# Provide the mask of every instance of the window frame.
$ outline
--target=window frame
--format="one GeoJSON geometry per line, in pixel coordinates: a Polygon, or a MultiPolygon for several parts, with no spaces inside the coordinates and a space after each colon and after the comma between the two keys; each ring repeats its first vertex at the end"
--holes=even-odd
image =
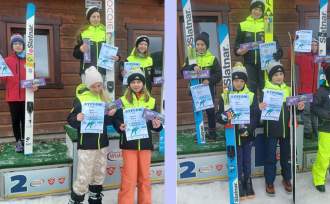
{"type": "MultiPolygon", "coordinates": [[[[194,22],[204,22],[198,19],[205,19],[210,18],[210,20],[216,19],[217,21],[216,20],[217,25],[221,23],[225,23],[228,24],[229,20],[229,15],[230,9],[228,5],[214,6],[210,5],[194,4],[192,7],[193,18],[194,22]]],[[[182,7],[181,3],[178,7],[177,18],[177,39],[177,50],[178,48],[177,55],[177,59],[178,57],[177,64],[177,78],[182,78],[181,74],[180,73],[181,67],[184,63],[185,53],[184,47],[183,30],[181,24],[182,22],[183,24],[183,14],[182,7]]],[[[212,22],[214,21],[210,21],[208,22],[212,22]]],[[[203,21],[206,22],[208,21],[203,21]]]]}
{"type": "MultiPolygon", "coordinates": [[[[46,79],[46,86],[39,87],[42,89],[62,89],[64,86],[61,79],[61,70],[60,47],[60,33],[61,19],[57,17],[51,18],[38,17],[35,21],[35,31],[39,32],[43,30],[48,31],[48,45],[49,49],[48,52],[49,78],[46,79]]],[[[0,16],[0,32],[5,34],[0,37],[0,51],[3,56],[7,56],[11,52],[10,43],[10,38],[12,30],[18,30],[25,29],[26,23],[25,18],[20,18],[9,16],[0,16]]],[[[4,89],[4,85],[0,85],[0,89],[4,89]]]]}

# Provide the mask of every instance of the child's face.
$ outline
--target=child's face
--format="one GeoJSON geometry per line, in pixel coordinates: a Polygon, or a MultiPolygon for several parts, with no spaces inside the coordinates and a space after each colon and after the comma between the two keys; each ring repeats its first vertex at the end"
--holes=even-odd
{"type": "Polygon", "coordinates": [[[205,43],[203,43],[205,42],[201,40],[197,40],[196,43],[196,51],[199,53],[205,53],[207,48],[205,43]]]}
{"type": "Polygon", "coordinates": [[[262,15],[263,13],[261,8],[257,7],[256,7],[252,9],[251,12],[251,16],[255,19],[259,19],[262,15]]]}
{"type": "Polygon", "coordinates": [[[96,94],[100,94],[103,88],[103,84],[101,82],[97,82],[95,83],[92,85],[91,85],[89,89],[90,89],[90,91],[96,94]]]}
{"type": "Polygon", "coordinates": [[[272,77],[272,83],[279,85],[283,83],[284,81],[284,73],[282,72],[276,72],[272,77]]]}
{"type": "Polygon", "coordinates": [[[146,53],[148,49],[148,43],[144,41],[143,41],[139,43],[137,48],[140,53],[146,53]]]}
{"type": "Polygon", "coordinates": [[[245,84],[245,81],[241,79],[234,79],[233,81],[233,85],[235,90],[239,91],[243,89],[245,84]]]}
{"type": "Polygon", "coordinates": [[[17,42],[13,43],[13,50],[18,53],[22,52],[23,50],[23,44],[20,42],[17,42]]]}
{"type": "Polygon", "coordinates": [[[96,26],[100,24],[100,13],[98,12],[94,12],[90,17],[90,19],[89,20],[91,25],[96,26]]]}
{"type": "Polygon", "coordinates": [[[130,83],[129,87],[130,85],[130,88],[134,91],[132,92],[139,93],[142,91],[143,87],[144,86],[142,81],[140,80],[134,80],[130,83]]]}
{"type": "Polygon", "coordinates": [[[312,48],[311,49],[313,54],[319,53],[318,52],[318,43],[316,42],[312,42],[312,48]]]}

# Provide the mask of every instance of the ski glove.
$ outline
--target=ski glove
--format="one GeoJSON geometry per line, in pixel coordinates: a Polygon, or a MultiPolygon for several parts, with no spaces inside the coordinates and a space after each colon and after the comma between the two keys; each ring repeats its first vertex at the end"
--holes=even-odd
{"type": "Polygon", "coordinates": [[[276,53],[273,54],[273,57],[275,61],[279,61],[283,54],[283,53],[282,49],[278,49],[276,53]]]}
{"type": "Polygon", "coordinates": [[[241,137],[247,137],[249,135],[248,131],[248,127],[245,125],[239,125],[239,127],[238,132],[241,137]]]}

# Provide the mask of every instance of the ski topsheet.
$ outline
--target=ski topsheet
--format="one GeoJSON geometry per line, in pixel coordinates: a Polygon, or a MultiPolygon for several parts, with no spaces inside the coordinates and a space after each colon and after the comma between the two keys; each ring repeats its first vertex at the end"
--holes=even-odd
{"type": "MultiPolygon", "coordinates": [[[[229,124],[225,126],[226,150],[227,154],[227,158],[228,176],[229,186],[230,204],[235,204],[239,203],[239,198],[238,177],[237,160],[236,141],[235,130],[234,125],[229,124]]],[[[224,95],[229,94],[230,91],[233,90],[232,84],[231,65],[231,60],[230,49],[228,28],[226,24],[222,24],[218,26],[219,39],[220,43],[221,64],[222,68],[222,74],[223,88],[224,86],[223,93],[224,95]]],[[[230,107],[228,100],[224,100],[228,102],[224,104],[224,110],[227,111],[230,107]]]]}
{"type": "Polygon", "coordinates": [[[266,43],[273,42],[273,0],[265,0],[265,8],[264,17],[265,25],[264,29],[265,33],[265,41],[266,43]]]}
{"type": "MultiPolygon", "coordinates": [[[[106,34],[106,42],[112,46],[114,46],[115,42],[115,0],[105,0],[105,14],[106,34]]],[[[111,99],[114,100],[115,96],[115,68],[114,68],[110,70],[108,68],[106,71],[105,81],[106,89],[111,99]]]]}
{"type": "MultiPolygon", "coordinates": [[[[196,55],[194,38],[193,17],[191,9],[191,5],[190,0],[181,0],[183,11],[184,20],[185,40],[186,47],[188,59],[189,61],[189,65],[194,64],[196,64],[196,55]]],[[[193,107],[194,111],[194,116],[196,133],[197,141],[198,144],[203,144],[206,142],[205,137],[205,133],[203,119],[203,112],[201,111],[195,112],[195,107],[193,107]]],[[[199,84],[199,79],[194,79],[190,80],[190,86],[193,86],[199,84]]]]}
{"type": "MultiPolygon", "coordinates": [[[[319,51],[318,53],[319,57],[325,57],[326,55],[326,47],[327,29],[327,16],[328,4],[328,0],[320,0],[320,14],[319,33],[318,37],[319,39],[319,51]]],[[[320,62],[318,68],[319,74],[318,87],[319,87],[325,78],[322,67],[320,62]]]]}
{"type": "MultiPolygon", "coordinates": [[[[35,59],[34,46],[34,38],[35,16],[35,12],[36,8],[33,3],[27,3],[26,20],[26,74],[26,80],[33,80],[34,78],[35,59]]],[[[24,138],[25,136],[24,143],[24,155],[28,155],[33,153],[33,126],[34,116],[33,118],[34,110],[34,93],[30,87],[25,89],[26,94],[25,105],[25,131],[24,138]]]]}

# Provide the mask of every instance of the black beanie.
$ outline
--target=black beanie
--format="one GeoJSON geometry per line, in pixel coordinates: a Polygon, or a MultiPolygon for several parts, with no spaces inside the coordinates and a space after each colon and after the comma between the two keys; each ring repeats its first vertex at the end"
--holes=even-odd
{"type": "Polygon", "coordinates": [[[209,34],[205,32],[203,32],[198,35],[197,36],[195,40],[195,45],[198,40],[202,40],[205,44],[208,49],[209,47],[209,34]]]}
{"type": "Polygon", "coordinates": [[[265,9],[265,6],[262,0],[252,0],[250,4],[250,11],[253,9],[259,7],[257,8],[261,8],[261,9],[264,14],[265,9]]]}
{"type": "Polygon", "coordinates": [[[270,62],[267,68],[269,80],[271,80],[273,75],[278,72],[282,72],[284,75],[285,71],[283,65],[278,61],[274,61],[274,60],[270,62]]]}
{"type": "Polygon", "coordinates": [[[138,36],[136,39],[135,46],[138,47],[139,43],[143,42],[143,41],[147,43],[148,44],[148,48],[150,43],[148,36],[144,35],[140,35],[142,36],[138,36]]]}
{"type": "Polygon", "coordinates": [[[99,8],[95,6],[93,7],[91,7],[86,10],[86,17],[88,21],[89,21],[89,20],[91,16],[94,12],[100,12],[99,8]]]}

